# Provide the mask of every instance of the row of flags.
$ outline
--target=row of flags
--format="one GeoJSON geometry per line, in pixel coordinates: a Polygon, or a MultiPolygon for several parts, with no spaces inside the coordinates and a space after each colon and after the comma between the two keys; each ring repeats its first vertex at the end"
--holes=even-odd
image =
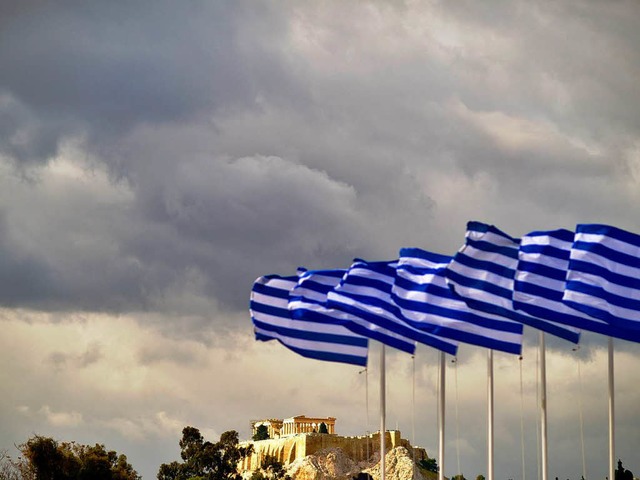
{"type": "Polygon", "coordinates": [[[309,358],[367,366],[368,340],[372,339],[413,355],[418,342],[455,356],[460,342],[514,354],[521,354],[524,324],[578,344],[581,329],[640,343],[640,236],[611,226],[587,224],[578,225],[574,231],[565,230],[541,231],[514,238],[492,225],[473,221],[468,223],[464,244],[453,257],[430,252],[417,248],[402,248],[396,261],[373,261],[356,259],[348,269],[318,270],[298,269],[296,276],[266,275],[256,279],[251,292],[250,311],[257,341],[276,340],[296,353],[309,358]]]}

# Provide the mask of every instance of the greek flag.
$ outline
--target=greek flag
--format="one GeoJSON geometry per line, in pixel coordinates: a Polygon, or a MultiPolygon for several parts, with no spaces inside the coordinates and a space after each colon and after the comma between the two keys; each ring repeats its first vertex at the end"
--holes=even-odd
{"type": "MultiPolygon", "coordinates": [[[[345,311],[328,307],[328,294],[339,285],[347,270],[343,269],[325,270],[310,270],[298,269],[298,282],[289,295],[288,307],[293,319],[329,323],[343,326],[358,322],[358,318],[345,311]]],[[[350,335],[361,336],[348,329],[350,335]]]]}
{"type": "Polygon", "coordinates": [[[613,326],[604,321],[572,308],[562,301],[565,290],[567,272],[569,265],[571,248],[574,240],[574,232],[564,229],[550,231],[532,232],[522,237],[518,257],[518,264],[515,275],[513,302],[515,308],[533,316],[590,331],[631,341],[640,342],[640,330],[622,329],[613,326]]]}
{"type": "Polygon", "coordinates": [[[415,353],[415,342],[417,341],[448,353],[455,355],[457,348],[456,342],[423,332],[408,325],[402,317],[399,308],[394,302],[391,295],[394,282],[397,262],[367,262],[363,260],[355,260],[340,284],[328,293],[328,307],[348,313],[350,319],[343,324],[355,333],[377,340],[384,344],[411,354],[415,353]]]}
{"type": "Polygon", "coordinates": [[[299,269],[297,285],[293,288],[289,296],[288,307],[294,319],[339,324],[344,324],[344,313],[327,307],[327,296],[328,292],[338,285],[343,277],[347,273],[347,269],[319,270],[309,270],[299,269]]]}
{"type": "Polygon", "coordinates": [[[511,237],[493,226],[478,222],[468,222],[465,245],[457,252],[446,271],[447,282],[454,291],[463,298],[472,309],[499,315],[560,337],[575,343],[579,341],[579,332],[576,328],[548,321],[518,312],[514,309],[512,300],[514,285],[514,279],[518,261],[519,240],[511,237]]]}
{"type": "Polygon", "coordinates": [[[577,225],[571,250],[565,291],[563,299],[570,306],[619,328],[640,329],[640,236],[611,226],[591,224],[577,225]]]}
{"type": "Polygon", "coordinates": [[[259,278],[254,282],[250,299],[250,312],[254,327],[256,340],[268,341],[274,339],[293,351],[307,358],[366,366],[369,340],[350,331],[343,326],[319,321],[305,321],[292,318],[288,306],[290,292],[298,283],[298,276],[288,276],[268,275],[259,278]]]}
{"type": "Polygon", "coordinates": [[[415,248],[402,248],[400,252],[395,283],[393,287],[393,298],[400,308],[402,314],[408,323],[413,327],[462,342],[515,354],[521,354],[523,328],[522,324],[494,314],[471,310],[462,298],[456,295],[448,286],[445,277],[445,272],[452,258],[415,248]]]}

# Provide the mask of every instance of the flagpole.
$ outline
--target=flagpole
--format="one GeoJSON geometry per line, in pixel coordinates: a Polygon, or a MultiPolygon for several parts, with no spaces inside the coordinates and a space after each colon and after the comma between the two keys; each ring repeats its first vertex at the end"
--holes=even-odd
{"type": "Polygon", "coordinates": [[[547,434],[547,403],[546,380],[546,362],[545,339],[545,335],[543,331],[539,331],[539,338],[540,360],[540,387],[541,391],[540,400],[540,414],[541,436],[541,460],[542,466],[541,470],[542,476],[542,480],[548,480],[548,457],[547,434]]]}
{"type": "Polygon", "coordinates": [[[615,432],[614,423],[615,419],[614,398],[614,353],[613,338],[609,336],[608,349],[608,379],[609,401],[609,480],[615,480],[615,474],[614,467],[615,459],[615,432]]]}
{"type": "Polygon", "coordinates": [[[380,439],[380,480],[385,480],[385,439],[386,429],[385,425],[386,403],[386,397],[385,356],[385,345],[382,343],[380,366],[380,410],[381,416],[380,439]]]}
{"type": "Polygon", "coordinates": [[[438,480],[444,480],[444,458],[445,432],[444,428],[445,418],[445,353],[440,351],[439,374],[439,449],[439,459],[438,480]]]}
{"type": "Polygon", "coordinates": [[[493,429],[494,423],[494,394],[493,367],[493,350],[489,348],[488,352],[487,371],[488,375],[487,380],[487,416],[488,420],[487,441],[487,480],[494,480],[494,433],[493,429]]]}

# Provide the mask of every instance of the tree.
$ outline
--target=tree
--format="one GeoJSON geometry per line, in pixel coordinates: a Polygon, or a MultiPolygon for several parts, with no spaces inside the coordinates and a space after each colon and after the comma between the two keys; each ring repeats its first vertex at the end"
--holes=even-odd
{"type": "Polygon", "coordinates": [[[479,474],[476,478],[476,480],[485,480],[485,476],[481,474],[479,474]]]}
{"type": "Polygon", "coordinates": [[[326,422],[321,422],[319,426],[318,434],[319,433],[324,434],[329,434],[327,426],[325,423],[326,422]]]}
{"type": "Polygon", "coordinates": [[[125,455],[119,455],[114,451],[107,451],[103,445],[98,444],[91,446],[68,442],[60,443],[52,438],[35,435],[26,442],[18,447],[22,455],[21,459],[13,463],[20,472],[19,478],[26,480],[138,480],[142,479],[128,462],[125,455]]]}
{"type": "Polygon", "coordinates": [[[0,450],[0,480],[23,480],[23,476],[21,474],[18,463],[11,459],[9,455],[6,450],[0,450]]]}
{"type": "Polygon", "coordinates": [[[261,469],[266,472],[266,477],[270,479],[275,480],[290,479],[286,474],[285,468],[281,462],[279,462],[275,456],[266,455],[262,462],[261,469]]]}
{"type": "Polygon", "coordinates": [[[438,467],[437,462],[435,458],[426,458],[428,459],[423,459],[418,462],[418,466],[430,472],[438,473],[438,467]]]}
{"type": "Polygon", "coordinates": [[[463,474],[457,474],[452,477],[452,480],[466,480],[466,479],[463,474]]]}
{"type": "Polygon", "coordinates": [[[223,433],[217,443],[212,443],[205,440],[197,428],[186,426],[182,432],[183,436],[179,443],[183,462],[173,462],[161,465],[157,476],[157,480],[240,480],[241,476],[238,472],[237,467],[240,460],[252,452],[252,446],[244,447],[239,447],[238,435],[237,431],[228,431],[223,433]]]}
{"type": "Polygon", "coordinates": [[[266,425],[261,424],[256,427],[256,432],[252,437],[254,441],[258,441],[268,439],[270,438],[268,428],[266,425]]]}
{"type": "Polygon", "coordinates": [[[632,472],[624,468],[621,460],[619,458],[618,463],[618,467],[614,473],[615,479],[616,480],[633,480],[634,477],[632,472]]]}
{"type": "Polygon", "coordinates": [[[290,476],[286,475],[286,471],[282,463],[278,461],[275,456],[265,455],[261,463],[260,469],[253,472],[249,480],[290,480],[290,476]]]}

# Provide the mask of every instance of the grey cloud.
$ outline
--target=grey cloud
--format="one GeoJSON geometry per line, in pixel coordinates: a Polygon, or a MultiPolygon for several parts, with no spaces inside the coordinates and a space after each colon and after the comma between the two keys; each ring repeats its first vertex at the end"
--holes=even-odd
{"type": "MultiPolygon", "coordinates": [[[[71,2],[55,6],[48,4],[28,5],[4,19],[0,35],[0,63],[12,67],[1,69],[0,90],[13,99],[11,104],[0,104],[0,117],[5,125],[0,131],[6,152],[21,161],[45,160],[56,153],[57,146],[65,137],[85,136],[98,151],[109,152],[121,136],[137,125],[187,121],[223,108],[254,108],[256,96],[263,91],[275,92],[290,83],[281,70],[281,62],[268,60],[273,54],[267,39],[251,37],[251,26],[239,21],[273,18],[267,7],[246,8],[241,2],[223,3],[192,2],[177,7],[169,2],[131,3],[71,2]],[[30,132],[28,147],[11,146],[11,135],[17,130],[30,132]]],[[[264,29],[258,33],[273,35],[264,29]]],[[[293,94],[295,87],[291,84],[289,91],[293,94]]]]}
{"type": "MultiPolygon", "coordinates": [[[[0,61],[15,63],[15,68],[0,74],[5,93],[2,149],[12,156],[36,161],[50,155],[65,135],[86,133],[85,148],[130,190],[131,200],[125,207],[107,213],[78,193],[75,204],[43,221],[39,232],[52,238],[47,253],[31,251],[20,272],[32,272],[41,289],[24,286],[24,296],[10,295],[14,304],[120,311],[171,308],[202,316],[214,305],[232,309],[244,308],[252,279],[269,272],[288,273],[300,263],[315,267],[347,266],[353,256],[391,258],[402,245],[436,246],[449,254],[461,244],[460,229],[435,229],[433,214],[439,207],[422,184],[420,176],[487,174],[500,191],[492,212],[477,212],[477,216],[508,218],[507,230],[551,217],[561,204],[569,221],[591,211],[609,212],[628,198],[612,194],[616,171],[604,154],[591,157],[567,140],[585,124],[568,108],[561,117],[552,105],[544,106],[535,76],[524,78],[537,64],[550,73],[561,67],[529,41],[540,26],[532,6],[518,16],[516,7],[501,10],[503,23],[491,16],[444,10],[443,17],[480,33],[491,31],[508,40],[522,30],[522,42],[511,46],[523,55],[501,58],[509,94],[493,83],[485,68],[495,57],[479,58],[465,50],[448,63],[402,28],[403,10],[376,5],[405,34],[409,50],[389,68],[365,41],[377,32],[363,23],[349,30],[332,14],[335,3],[319,7],[299,7],[296,16],[328,35],[315,40],[346,46],[318,60],[300,45],[289,45],[299,26],[282,6],[188,4],[174,11],[168,3],[147,10],[143,5],[89,3],[85,8],[56,8],[34,4],[24,12],[14,12],[0,43],[0,61]],[[490,112],[501,112],[505,119],[547,120],[550,125],[562,123],[561,134],[545,143],[506,150],[478,126],[490,112]],[[450,109],[451,98],[460,98],[477,120],[462,119],[450,109]],[[10,139],[24,129],[29,140],[22,152],[10,139]],[[515,214],[530,205],[535,219],[515,214]],[[597,199],[582,186],[596,185],[597,199]],[[56,231],[56,221],[65,223],[67,232],[56,231]],[[74,237],[92,241],[69,244],[74,237]],[[341,61],[339,70],[332,68],[332,61],[341,61]],[[530,29],[514,27],[525,22],[530,29]]],[[[376,16],[368,8],[354,7],[353,14],[376,16]]],[[[570,38],[558,50],[576,47],[570,38]]],[[[585,66],[588,60],[584,55],[572,61],[585,66]]],[[[18,247],[6,245],[9,259],[18,247]]],[[[604,85],[606,74],[595,77],[604,85]]],[[[16,202],[15,212],[27,205],[16,202]]]]}
{"type": "Polygon", "coordinates": [[[139,353],[139,360],[141,364],[146,365],[156,364],[162,362],[169,362],[187,366],[195,366],[199,363],[201,364],[202,360],[197,353],[193,351],[192,347],[179,347],[167,348],[166,346],[162,348],[151,346],[144,346],[139,353]]]}
{"type": "Polygon", "coordinates": [[[160,225],[152,237],[142,236],[125,241],[123,246],[146,264],[157,265],[161,272],[171,271],[183,265],[193,265],[204,274],[214,294],[223,304],[238,307],[246,305],[246,297],[251,281],[261,274],[294,271],[298,264],[312,261],[329,264],[338,257],[348,262],[363,244],[358,228],[361,223],[357,216],[356,192],[349,186],[331,179],[327,174],[275,157],[252,157],[233,160],[204,160],[178,166],[172,175],[160,183],[140,184],[138,189],[142,218],[153,218],[160,225]]]}
{"type": "MultiPolygon", "coordinates": [[[[339,416],[341,433],[360,434],[365,428],[364,376],[348,368],[303,359],[275,344],[253,342],[246,304],[253,279],[266,273],[292,273],[296,266],[346,267],[354,256],[377,259],[394,257],[401,246],[415,246],[451,254],[462,244],[466,219],[485,220],[516,236],[537,227],[570,227],[579,221],[603,220],[639,232],[633,179],[624,168],[624,151],[638,142],[638,7],[634,2],[550,4],[525,2],[388,3],[294,2],[0,2],[0,302],[4,307],[47,311],[46,326],[21,314],[4,346],[18,348],[7,358],[10,396],[0,399],[4,444],[10,445],[41,429],[43,415],[15,416],[17,404],[36,412],[50,404],[50,413],[80,412],[84,426],[43,432],[69,439],[98,441],[127,454],[151,478],[160,463],[178,454],[179,427],[138,441],[129,435],[143,428],[155,433],[155,412],[219,432],[235,427],[248,437],[248,417],[324,413],[339,416]],[[65,351],[66,338],[23,359],[41,329],[96,325],[77,320],[83,310],[112,312],[99,316],[106,325],[122,317],[135,318],[137,333],[94,331],[106,343],[65,351]],[[82,383],[102,366],[106,381],[93,388],[82,383]],[[307,413],[297,410],[308,391],[322,392],[306,402],[307,413]],[[63,151],[68,141],[77,142],[77,151],[63,151]],[[124,359],[122,371],[114,372],[112,362],[124,359]]],[[[461,383],[462,459],[467,477],[484,469],[483,357],[462,349],[459,373],[475,368],[481,373],[461,383]]],[[[506,385],[502,372],[517,380],[517,363],[500,370],[499,476],[512,479],[520,471],[518,445],[517,383],[506,385]]],[[[418,366],[418,442],[435,450],[435,354],[421,355],[418,366]]],[[[410,431],[410,365],[407,357],[389,352],[390,426],[397,421],[405,435],[410,431]]],[[[560,478],[577,477],[576,428],[571,419],[554,417],[552,462],[560,478]]],[[[592,476],[604,469],[604,384],[588,387],[594,419],[588,432],[592,476]]],[[[638,435],[632,387],[622,384],[620,454],[631,460],[638,435]]],[[[601,377],[603,337],[585,334],[579,357],[601,377]]],[[[628,377],[635,344],[615,341],[620,373],[628,377]]],[[[570,363],[571,344],[549,337],[547,345],[554,361],[570,363]]],[[[527,403],[528,458],[535,458],[535,412],[527,403]]],[[[549,386],[570,392],[559,365],[549,365],[549,386]]],[[[536,334],[527,332],[527,365],[535,361],[536,334]]],[[[535,402],[534,371],[525,383],[526,401],[535,402]]],[[[454,455],[447,456],[446,472],[454,471],[454,455]]],[[[550,391],[552,409],[563,400],[550,391]]],[[[378,392],[371,374],[371,399],[378,392]]],[[[554,412],[575,412],[574,404],[554,412]]]]}
{"type": "Polygon", "coordinates": [[[96,343],[89,345],[85,352],[78,356],[78,365],[82,368],[89,366],[97,362],[102,359],[103,355],[102,350],[102,346],[96,343]]]}
{"type": "Polygon", "coordinates": [[[55,351],[48,355],[47,359],[53,365],[54,369],[61,369],[69,367],[78,368],[85,368],[99,362],[103,357],[103,348],[100,344],[92,343],[80,354],[71,354],[60,351],[55,351]]]}
{"type": "Polygon", "coordinates": [[[44,258],[36,252],[30,252],[14,241],[11,237],[10,226],[7,222],[5,213],[0,210],[0,284],[4,287],[0,288],[0,301],[7,306],[17,306],[32,302],[35,298],[36,302],[52,297],[55,290],[55,277],[54,273],[44,258]]]}
{"type": "Polygon", "coordinates": [[[45,158],[56,150],[59,139],[65,129],[65,119],[59,118],[53,122],[40,117],[9,93],[3,93],[0,87],[0,153],[1,153],[24,164],[34,164],[40,159],[45,158]]]}
{"type": "Polygon", "coordinates": [[[10,218],[2,222],[3,275],[5,304],[57,310],[162,311],[195,319],[195,329],[219,307],[245,310],[252,280],[265,273],[292,273],[300,263],[311,267],[348,265],[352,258],[366,251],[357,193],[351,186],[333,179],[326,173],[276,157],[256,157],[231,160],[202,159],[167,167],[160,177],[141,175],[134,197],[117,201],[106,211],[103,205],[120,191],[117,184],[91,198],[86,197],[93,181],[89,173],[76,187],[53,186],[48,177],[29,185],[18,179],[6,180],[7,195],[13,192],[14,209],[10,218]],[[21,245],[18,233],[26,231],[37,235],[21,245]],[[17,211],[30,214],[27,222],[17,211]]]}
{"type": "MultiPolygon", "coordinates": [[[[33,252],[26,252],[20,247],[6,244],[0,245],[3,261],[0,282],[3,286],[1,297],[4,306],[29,306],[33,308],[49,310],[119,310],[133,308],[140,305],[140,290],[143,286],[139,267],[126,259],[114,259],[98,255],[94,258],[79,259],[70,252],[68,258],[45,258],[33,252]]],[[[62,242],[66,239],[58,237],[52,240],[62,242]]]]}
{"type": "MultiPolygon", "coordinates": [[[[480,108],[497,107],[505,111],[522,112],[555,119],[559,123],[589,138],[615,142],[638,134],[640,127],[632,109],[640,100],[640,92],[632,79],[637,77],[638,53],[632,46],[640,41],[636,20],[640,10],[635,2],[619,2],[611,7],[588,1],[562,5],[547,5],[516,3],[496,7],[495,3],[479,5],[464,1],[449,8],[445,14],[466,26],[478,27],[512,45],[514,52],[488,56],[481,72],[488,73],[492,71],[503,75],[510,94],[491,86],[492,74],[475,79],[487,84],[483,89],[466,88],[465,95],[480,108]]],[[[470,52],[469,60],[479,60],[470,52]]]]}
{"type": "Polygon", "coordinates": [[[63,368],[65,367],[68,357],[68,355],[62,352],[53,352],[53,353],[49,355],[48,359],[51,363],[56,369],[63,368]]]}

